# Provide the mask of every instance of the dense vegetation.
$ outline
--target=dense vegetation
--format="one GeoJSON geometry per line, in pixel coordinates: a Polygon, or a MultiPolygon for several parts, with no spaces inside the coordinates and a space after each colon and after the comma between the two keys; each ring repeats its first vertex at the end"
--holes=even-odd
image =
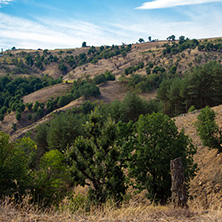
{"type": "Polygon", "coordinates": [[[212,61],[202,66],[197,66],[192,69],[185,74],[184,78],[178,78],[180,77],[172,78],[168,78],[163,81],[157,91],[157,96],[160,101],[164,103],[164,113],[173,116],[178,114],[187,112],[190,107],[193,106],[197,109],[203,108],[207,105],[212,106],[218,105],[222,103],[221,97],[222,69],[222,65],[214,61],[212,61]]]}
{"type": "MultiPolygon", "coordinates": [[[[37,148],[31,139],[25,137],[16,141],[15,143],[10,143],[8,135],[2,132],[0,136],[1,165],[0,174],[0,178],[2,186],[0,190],[1,197],[7,195],[12,195],[17,198],[28,192],[32,197],[29,201],[46,204],[57,203],[66,195],[68,195],[68,188],[74,185],[88,185],[89,189],[87,202],[96,203],[101,203],[110,198],[114,198],[117,202],[122,200],[126,190],[130,184],[140,191],[148,188],[148,198],[157,202],[165,203],[170,196],[169,160],[182,155],[187,174],[187,182],[194,176],[195,168],[192,157],[196,150],[183,132],[178,133],[175,123],[168,117],[161,114],[154,114],[142,116],[138,119],[130,115],[129,120],[117,122],[108,115],[106,110],[110,110],[106,106],[97,108],[89,114],[84,115],[80,114],[83,110],[84,106],[76,110],[57,115],[51,122],[38,127],[35,139],[37,144],[37,148]],[[23,158],[19,164],[10,160],[23,158]],[[147,165],[144,172],[139,166],[145,165],[144,160],[147,165]],[[151,139],[144,143],[144,134],[151,139]],[[158,134],[153,133],[157,128],[161,129],[158,134]],[[131,173],[128,176],[124,173],[125,169],[131,173]],[[149,175],[145,182],[143,174],[149,175]],[[148,161],[152,155],[153,157],[149,165],[148,161]],[[158,151],[159,159],[154,155],[158,151]],[[143,152],[147,153],[141,158],[143,152]],[[6,155],[10,149],[10,155],[6,155]],[[160,158],[165,161],[159,162],[160,158]],[[150,153],[144,151],[148,149],[150,153]],[[13,174],[9,173],[13,170],[13,174]]],[[[130,106],[136,110],[140,105],[136,96],[130,106]]]]}
{"type": "MultiPolygon", "coordinates": [[[[27,78],[25,77],[20,77],[12,78],[7,76],[1,77],[0,78],[0,120],[4,120],[4,115],[11,112],[11,110],[21,114],[21,113],[25,108],[25,104],[23,104],[22,97],[33,92],[45,87],[59,83],[63,80],[61,79],[54,80],[52,77],[50,77],[46,75],[44,77],[40,78],[36,77],[32,77],[32,76],[27,78]]],[[[30,110],[31,108],[29,104],[30,110]]]]}
{"type": "Polygon", "coordinates": [[[170,54],[176,54],[183,51],[187,49],[194,49],[199,45],[199,41],[195,39],[190,40],[189,38],[185,38],[185,36],[181,36],[180,35],[179,40],[177,44],[174,39],[172,40],[171,44],[167,43],[162,46],[166,48],[164,49],[163,50],[163,55],[170,54]]]}
{"type": "MultiPolygon", "coordinates": [[[[87,53],[84,52],[77,55],[73,54],[74,50],[63,51],[61,50],[55,53],[53,53],[46,49],[33,52],[29,53],[23,51],[16,53],[12,53],[9,51],[4,54],[4,58],[0,62],[0,68],[8,74],[25,74],[40,73],[45,70],[45,68],[51,64],[55,64],[60,72],[61,75],[65,75],[70,69],[74,69],[79,66],[89,63],[93,64],[97,63],[99,59],[107,59],[121,54],[124,58],[128,52],[131,51],[131,45],[124,45],[119,46],[115,45],[109,46],[101,46],[99,49],[93,46],[87,47],[88,51],[87,53]]],[[[16,49],[13,50],[16,52],[16,49]]]]}
{"type": "MultiPolygon", "coordinates": [[[[191,68],[184,73],[178,71],[179,65],[170,61],[167,67],[162,65],[160,61],[150,61],[144,59],[122,70],[121,82],[129,90],[137,93],[150,92],[157,89],[157,100],[151,100],[147,102],[133,93],[128,93],[122,102],[118,101],[106,105],[87,101],[80,106],[63,113],[53,114],[53,119],[37,127],[34,133],[33,142],[28,136],[11,143],[7,133],[0,132],[0,198],[11,195],[18,202],[22,195],[30,195],[30,202],[44,205],[57,204],[66,196],[75,204],[79,206],[84,202],[88,204],[100,204],[111,198],[118,203],[124,198],[127,189],[130,185],[138,192],[146,190],[148,198],[154,202],[164,204],[169,200],[171,194],[170,189],[171,182],[169,164],[171,160],[180,156],[183,160],[187,183],[194,177],[197,166],[192,162],[196,149],[183,131],[179,132],[173,120],[169,117],[203,108],[207,105],[214,106],[222,103],[221,95],[222,69],[220,62],[213,61],[191,68]],[[89,187],[88,196],[74,198],[71,191],[73,187],[78,185],[89,187]],[[145,75],[136,74],[141,70],[145,71],[145,75]]],[[[29,111],[28,120],[33,122],[56,109],[64,106],[76,99],[82,97],[87,98],[100,96],[99,84],[115,80],[115,76],[108,70],[101,74],[95,75],[93,79],[87,77],[75,80],[67,94],[54,98],[50,98],[45,104],[39,102],[23,104],[22,97],[41,88],[61,82],[61,79],[55,80],[48,76],[38,77],[0,77],[0,120],[4,121],[4,115],[16,110],[16,119],[21,122],[25,106],[29,111]]],[[[88,63],[96,64],[99,59],[107,59],[120,54],[123,58],[131,49],[131,45],[90,47],[84,41],[83,46],[88,52],[74,55],[74,50],[59,51],[56,55],[47,50],[30,53],[20,52],[19,56],[9,53],[0,65],[8,73],[28,73],[34,70],[42,72],[46,66],[55,63],[62,74],[66,74],[69,70],[88,63]],[[6,65],[10,63],[10,68],[6,65]]],[[[175,35],[168,37],[169,42],[163,45],[163,54],[158,58],[165,59],[176,54],[182,58],[187,59],[182,52],[188,49],[188,54],[193,49],[206,52],[221,51],[221,41],[191,40],[182,36],[175,43],[175,35]]],[[[221,131],[215,123],[215,115],[209,108],[205,108],[199,115],[196,126],[204,145],[217,149],[221,153],[221,131]]],[[[195,58],[196,63],[200,63],[200,55],[195,58]]],[[[12,124],[14,131],[16,130],[16,125],[12,124]]],[[[155,57],[155,53],[151,54],[155,57]]]]}
{"type": "Polygon", "coordinates": [[[201,140],[204,146],[208,146],[211,149],[217,149],[219,154],[221,151],[222,153],[222,134],[221,130],[218,126],[215,121],[215,112],[208,107],[210,106],[208,106],[206,107],[200,111],[200,113],[197,118],[196,127],[201,140]]]}

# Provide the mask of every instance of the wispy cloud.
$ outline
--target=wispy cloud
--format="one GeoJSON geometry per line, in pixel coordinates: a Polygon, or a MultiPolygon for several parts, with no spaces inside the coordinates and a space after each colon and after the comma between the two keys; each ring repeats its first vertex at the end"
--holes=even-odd
{"type": "Polygon", "coordinates": [[[9,3],[10,2],[15,1],[13,0],[0,0],[0,8],[4,5],[9,3]]]}
{"type": "Polygon", "coordinates": [[[118,33],[116,27],[112,29],[105,27],[99,26],[92,23],[76,20],[71,19],[67,20],[57,20],[53,18],[36,18],[35,17],[36,21],[32,21],[30,20],[8,15],[0,12],[0,31],[1,29],[0,44],[5,48],[11,48],[13,45],[17,48],[46,48],[50,49],[59,48],[69,48],[80,47],[83,41],[87,41],[87,44],[92,45],[109,45],[110,43],[115,44],[121,44],[122,41],[125,41],[125,38],[118,33]]]}
{"type": "Polygon", "coordinates": [[[151,2],[146,2],[142,4],[143,5],[136,8],[137,9],[154,9],[165,8],[169,8],[179,6],[192,5],[196,4],[200,4],[216,2],[222,2],[222,0],[155,0],[151,2]]]}
{"type": "Polygon", "coordinates": [[[113,21],[96,23],[69,18],[42,17],[40,18],[31,16],[30,19],[25,19],[14,16],[11,16],[0,12],[0,28],[1,32],[0,37],[0,47],[6,49],[14,46],[17,48],[30,48],[34,49],[41,48],[53,49],[58,48],[70,48],[81,47],[82,42],[86,41],[88,45],[92,45],[97,46],[104,45],[121,44],[122,42],[129,43],[135,43],[141,37],[147,40],[148,36],[152,36],[152,39],[165,39],[170,35],[174,34],[177,38],[182,35],[184,35],[190,38],[200,38],[217,37],[222,36],[222,17],[221,10],[211,5],[199,5],[194,9],[178,8],[177,11],[183,15],[184,19],[179,21],[175,20],[168,21],[164,18],[158,18],[151,15],[147,15],[142,19],[140,13],[128,17],[128,19],[120,19],[113,21]]]}

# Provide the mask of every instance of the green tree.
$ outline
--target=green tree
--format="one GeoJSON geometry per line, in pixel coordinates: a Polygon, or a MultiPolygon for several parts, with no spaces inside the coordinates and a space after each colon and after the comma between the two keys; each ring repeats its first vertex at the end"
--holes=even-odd
{"type": "Polygon", "coordinates": [[[166,203],[171,195],[171,190],[170,161],[178,157],[182,157],[184,169],[185,169],[186,180],[187,184],[189,181],[195,174],[196,165],[193,164],[193,156],[196,152],[196,148],[192,144],[188,137],[184,135],[184,131],[179,132],[173,120],[172,120],[167,116],[160,113],[155,113],[145,116],[141,115],[136,125],[136,131],[133,133],[134,139],[132,143],[126,142],[128,146],[131,145],[129,164],[129,175],[135,179],[134,185],[137,189],[142,190],[147,189],[148,192],[147,197],[151,200],[162,204],[166,203]]]}
{"type": "Polygon", "coordinates": [[[30,138],[25,137],[16,141],[17,142],[11,143],[9,141],[9,135],[3,132],[0,132],[0,198],[4,195],[11,195],[16,194],[18,197],[18,194],[24,194],[26,189],[30,188],[32,183],[32,179],[30,175],[29,168],[32,164],[33,157],[35,152],[35,146],[33,142],[30,138]]]}
{"type": "Polygon", "coordinates": [[[65,159],[62,153],[61,153],[57,150],[52,150],[50,151],[45,153],[42,157],[40,161],[39,170],[34,173],[36,178],[35,182],[35,186],[34,201],[39,203],[42,204],[43,202],[44,206],[46,206],[52,204],[58,204],[62,199],[66,193],[67,189],[67,188],[66,184],[69,182],[69,178],[66,164],[65,163],[65,159]]]}
{"type": "Polygon", "coordinates": [[[143,38],[139,38],[139,40],[137,40],[141,43],[144,43],[145,42],[143,38]]]}
{"type": "Polygon", "coordinates": [[[85,41],[82,43],[82,47],[87,47],[87,43],[85,41]]]}
{"type": "Polygon", "coordinates": [[[17,111],[16,112],[16,120],[19,121],[21,120],[21,112],[17,111]]]}
{"type": "Polygon", "coordinates": [[[200,111],[200,113],[197,118],[197,120],[195,124],[199,135],[202,142],[204,146],[208,146],[211,149],[217,149],[219,154],[221,151],[222,153],[222,132],[219,128],[215,121],[215,112],[212,110],[207,106],[208,107],[206,107],[200,111]]]}
{"type": "Polygon", "coordinates": [[[140,114],[145,114],[149,112],[148,106],[147,102],[135,94],[127,93],[127,94],[124,99],[120,106],[120,114],[121,112],[120,120],[124,121],[122,122],[127,122],[131,120],[135,122],[137,121],[140,114]]]}
{"type": "Polygon", "coordinates": [[[84,125],[86,136],[77,138],[72,146],[68,149],[67,154],[67,158],[69,162],[71,174],[74,182],[78,184],[85,185],[89,185],[90,189],[88,194],[90,199],[98,203],[105,202],[107,198],[113,198],[117,200],[121,200],[126,190],[124,173],[123,173],[120,160],[120,151],[116,145],[116,142],[118,138],[117,126],[114,121],[110,118],[107,119],[101,116],[101,114],[97,108],[95,111],[91,113],[89,117],[89,121],[84,125]]]}
{"type": "Polygon", "coordinates": [[[49,147],[49,149],[57,149],[61,152],[63,152],[69,146],[74,142],[75,138],[83,134],[82,124],[84,123],[85,119],[85,118],[80,115],[74,114],[70,112],[71,113],[62,113],[57,116],[50,122],[50,126],[47,131],[47,143],[49,147]]]}
{"type": "Polygon", "coordinates": [[[2,123],[4,119],[4,115],[2,114],[0,114],[0,120],[2,123]]]}

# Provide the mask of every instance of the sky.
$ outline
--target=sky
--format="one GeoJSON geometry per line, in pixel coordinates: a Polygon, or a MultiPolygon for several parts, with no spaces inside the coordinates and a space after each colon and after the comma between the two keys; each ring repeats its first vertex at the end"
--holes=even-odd
{"type": "Polygon", "coordinates": [[[84,41],[90,46],[112,45],[113,44],[121,45],[123,43],[136,43],[140,37],[147,41],[149,36],[153,39],[165,40],[169,36],[173,34],[178,38],[182,35],[189,38],[199,38],[222,37],[222,0],[121,0],[22,0],[0,0],[0,48],[9,49],[13,47],[27,49],[36,49],[40,48],[45,49],[74,48],[80,47],[84,41]]]}

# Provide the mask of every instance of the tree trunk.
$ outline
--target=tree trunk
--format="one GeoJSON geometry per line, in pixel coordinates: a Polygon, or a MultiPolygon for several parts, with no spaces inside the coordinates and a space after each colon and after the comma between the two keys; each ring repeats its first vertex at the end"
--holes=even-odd
{"type": "Polygon", "coordinates": [[[187,191],[185,179],[183,166],[181,157],[171,160],[170,164],[171,176],[172,183],[171,187],[172,197],[172,202],[174,203],[174,207],[188,207],[187,202],[187,191]]]}

